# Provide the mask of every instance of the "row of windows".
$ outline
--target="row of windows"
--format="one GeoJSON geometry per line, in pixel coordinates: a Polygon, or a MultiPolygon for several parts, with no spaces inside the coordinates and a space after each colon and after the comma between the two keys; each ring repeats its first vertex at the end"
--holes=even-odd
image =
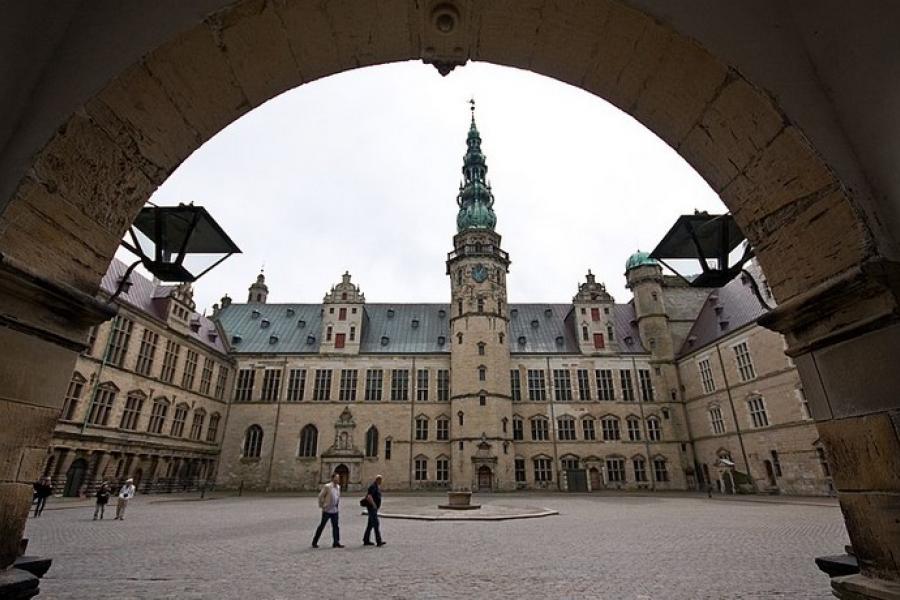
{"type": "MultiPolygon", "coordinates": [[[[301,429],[298,443],[297,456],[303,458],[310,458],[318,456],[318,430],[313,424],[307,424],[301,429]]],[[[245,432],[242,448],[242,457],[253,459],[260,458],[264,433],[262,428],[258,424],[253,424],[245,432]]],[[[378,457],[379,445],[379,431],[373,424],[367,431],[365,437],[365,457],[378,457]]],[[[388,437],[385,441],[385,458],[390,461],[392,440],[388,437]]]]}
{"type": "MultiPolygon", "coordinates": [[[[98,386],[88,407],[85,419],[85,424],[105,427],[110,426],[110,420],[119,390],[112,382],[106,382],[98,386]]],[[[147,395],[139,390],[127,393],[119,426],[123,430],[136,431],[147,399],[147,395]]],[[[69,384],[60,415],[60,420],[71,421],[75,418],[79,405],[82,400],[86,379],[76,372],[69,384]]],[[[147,424],[147,433],[163,434],[170,403],[165,397],[158,397],[153,400],[147,424]]],[[[175,407],[168,433],[174,437],[183,437],[190,407],[185,403],[180,403],[175,407]]],[[[207,413],[203,408],[194,409],[188,438],[199,441],[203,438],[203,428],[207,421],[207,413]]],[[[221,415],[216,412],[209,415],[205,438],[206,442],[216,442],[221,415]]]]}
{"type": "MultiPolygon", "coordinates": [[[[201,367],[198,352],[188,349],[185,355],[185,361],[181,381],[181,387],[187,390],[197,390],[200,394],[211,395],[216,361],[209,357],[203,357],[203,362],[201,367]],[[200,367],[199,382],[196,388],[198,366],[200,367]]],[[[124,364],[134,326],[134,322],[122,315],[118,315],[112,321],[104,359],[106,363],[122,368],[124,364]]],[[[135,366],[135,373],[150,377],[156,360],[160,335],[146,327],[142,334],[135,366]]],[[[180,344],[171,340],[166,340],[159,377],[162,382],[174,383],[178,363],[182,348],[180,344]]],[[[219,363],[212,396],[223,400],[228,376],[228,367],[219,363]]],[[[96,327],[92,332],[90,344],[93,345],[97,331],[96,327]]]]}
{"type": "MultiPolygon", "coordinates": [[[[645,436],[650,441],[660,441],[662,437],[662,428],[660,419],[655,416],[646,417],[646,435],[642,430],[640,417],[630,416],[625,419],[628,441],[641,441],[645,436]]],[[[622,439],[620,424],[620,418],[613,416],[607,416],[599,419],[601,439],[605,441],[618,441],[622,439]]],[[[562,416],[557,419],[557,439],[561,441],[573,441],[578,439],[577,435],[576,418],[568,416],[562,416]]],[[[549,418],[538,416],[530,419],[530,425],[531,441],[549,441],[549,418]]],[[[595,421],[594,417],[582,417],[581,421],[582,439],[586,441],[592,441],[597,439],[595,421]]],[[[524,420],[518,416],[513,416],[513,441],[524,441],[524,420]]]]}
{"type": "MultiPolygon", "coordinates": [[[[364,387],[360,390],[359,369],[340,369],[337,400],[348,402],[356,401],[360,391],[364,401],[382,401],[388,391],[390,401],[408,401],[410,397],[410,369],[366,369],[364,387]],[[389,373],[390,390],[385,390],[385,370],[389,373]]],[[[281,398],[283,369],[269,368],[262,371],[262,382],[258,399],[265,402],[274,402],[281,398]]],[[[287,370],[287,384],[285,400],[289,402],[304,401],[306,393],[307,368],[287,370]]],[[[313,375],[312,401],[328,401],[332,399],[333,369],[315,369],[313,375]]],[[[248,402],[253,400],[257,374],[256,369],[239,369],[234,398],[236,402],[248,402]]],[[[416,372],[416,401],[425,402],[430,401],[430,388],[431,370],[419,368],[416,372]]],[[[447,402],[450,398],[450,383],[449,370],[439,368],[436,372],[436,382],[437,402],[447,402]]]]}
{"type": "MultiPolygon", "coordinates": [[[[755,379],[756,375],[749,351],[747,342],[742,342],[732,347],[735,357],[735,361],[739,377],[742,382],[746,382],[755,379]]],[[[714,378],[709,358],[705,358],[698,361],[698,368],[702,387],[704,392],[708,394],[717,390],[717,384],[714,378]]]]}
{"type": "MultiPolygon", "coordinates": [[[[578,368],[575,372],[575,383],[577,387],[573,389],[572,371],[568,369],[552,369],[552,377],[554,400],[561,402],[577,400],[582,401],[598,400],[603,401],[615,401],[621,397],[621,401],[632,402],[636,400],[634,383],[631,370],[618,370],[619,396],[614,385],[614,371],[610,369],[595,369],[593,375],[593,383],[590,370],[578,368]]],[[[527,369],[526,376],[528,397],[529,401],[547,401],[548,391],[545,369],[527,369]]],[[[650,370],[645,369],[637,369],[641,402],[653,402],[655,399],[650,370]]],[[[516,401],[522,401],[521,371],[512,369],[510,376],[512,399],[516,401]]]]}
{"type": "MultiPolygon", "coordinates": [[[[626,483],[628,479],[626,472],[626,459],[622,457],[607,457],[603,462],[606,473],[606,482],[611,483],[626,483]]],[[[544,456],[539,456],[531,459],[533,471],[533,480],[538,483],[546,483],[553,481],[553,462],[551,458],[544,456]]],[[[649,481],[648,467],[646,458],[641,455],[631,458],[632,473],[634,482],[643,483],[649,481]]],[[[654,482],[669,482],[669,476],[666,459],[660,456],[651,460],[654,482]]],[[[526,459],[517,457],[514,462],[515,479],[517,483],[526,483],[526,459]]],[[[582,468],[581,461],[578,457],[572,456],[560,458],[560,470],[570,470],[582,468]]]]}
{"type": "MultiPolygon", "coordinates": [[[[753,395],[746,401],[748,410],[753,428],[759,428],[769,426],[769,421],[767,411],[763,397],[758,395],[753,395]]],[[[709,407],[708,413],[711,429],[714,434],[722,434],[726,432],[726,428],[721,408],[718,404],[709,407]]]]}

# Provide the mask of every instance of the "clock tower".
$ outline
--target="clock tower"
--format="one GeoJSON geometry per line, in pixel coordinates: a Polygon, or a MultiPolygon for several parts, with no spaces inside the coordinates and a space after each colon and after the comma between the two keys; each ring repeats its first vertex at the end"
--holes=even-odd
{"type": "Polygon", "coordinates": [[[494,198],[486,177],[487,168],[474,115],[474,101],[472,101],[472,117],[462,171],[464,178],[458,194],[457,234],[453,238],[454,248],[447,258],[447,273],[451,279],[451,430],[452,484],[455,489],[514,490],[514,451],[512,445],[512,418],[506,277],[510,262],[508,254],[500,248],[501,237],[495,232],[496,216],[493,210],[494,198]]]}

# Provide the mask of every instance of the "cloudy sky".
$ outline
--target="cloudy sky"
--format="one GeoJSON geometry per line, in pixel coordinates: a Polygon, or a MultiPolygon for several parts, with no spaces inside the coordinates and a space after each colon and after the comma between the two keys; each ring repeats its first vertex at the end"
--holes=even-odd
{"type": "Polygon", "coordinates": [[[239,302],[246,301],[247,288],[264,264],[271,302],[318,302],[347,269],[371,302],[448,302],[449,286],[444,264],[455,231],[456,197],[469,120],[468,98],[477,99],[476,115],[496,199],[497,229],[512,260],[508,281],[510,302],[569,302],[589,267],[620,302],[629,300],[623,276],[625,259],[637,248],[651,250],[678,215],[698,208],[720,213],[724,209],[718,197],[678,155],[643,126],[608,103],[581,90],[532,73],[480,63],[470,64],[442,78],[432,67],[412,62],[356,70],[304,85],[275,98],[229,126],[188,158],[151,199],[162,206],[190,202],[207,207],[242,250],[194,284],[198,311],[209,307],[226,292],[239,302]]]}

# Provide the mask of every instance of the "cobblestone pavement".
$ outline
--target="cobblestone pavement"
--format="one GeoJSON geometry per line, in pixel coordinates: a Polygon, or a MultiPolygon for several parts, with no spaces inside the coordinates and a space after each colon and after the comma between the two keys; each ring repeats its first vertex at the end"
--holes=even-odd
{"type": "MultiPolygon", "coordinates": [[[[382,548],[360,546],[365,520],[351,495],[340,518],[344,549],[331,549],[328,528],[317,551],[309,546],[319,516],[314,497],[265,496],[192,501],[159,501],[158,497],[142,497],[129,506],[127,520],[93,522],[91,508],[52,509],[28,523],[29,553],[53,557],[53,565],[43,581],[41,599],[236,599],[271,600],[301,598],[579,598],[612,600],[743,599],[830,599],[828,579],[812,563],[816,555],[839,553],[848,541],[838,507],[707,500],[703,498],[507,494],[480,498],[480,502],[548,506],[561,514],[540,519],[481,523],[383,520],[382,529],[388,545],[382,548]]],[[[444,501],[445,496],[404,497],[388,493],[384,506],[444,501]]]]}

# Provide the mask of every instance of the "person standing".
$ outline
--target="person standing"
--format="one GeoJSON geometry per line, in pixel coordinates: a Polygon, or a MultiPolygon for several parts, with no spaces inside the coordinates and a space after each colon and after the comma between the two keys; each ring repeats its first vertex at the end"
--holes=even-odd
{"type": "Polygon", "coordinates": [[[333,473],[331,482],[324,485],[318,496],[318,505],[322,511],[322,515],[320,523],[315,533],[312,544],[312,548],[318,548],[318,542],[327,522],[331,520],[333,542],[332,546],[336,548],[341,548],[345,547],[340,543],[340,536],[338,518],[340,497],[341,493],[340,478],[339,473],[333,473]]]}
{"type": "Polygon", "coordinates": [[[386,544],[381,537],[378,513],[381,505],[382,497],[381,491],[382,479],[382,475],[376,475],[375,479],[368,489],[366,497],[368,520],[363,539],[363,546],[376,545],[380,547],[386,544]],[[371,532],[374,531],[376,543],[374,545],[371,541],[371,532]]]}
{"type": "Polygon", "coordinates": [[[36,502],[35,504],[34,517],[39,517],[42,513],[46,503],[47,498],[52,494],[52,487],[49,477],[42,477],[40,480],[33,484],[34,494],[36,502]]]}
{"type": "Polygon", "coordinates": [[[124,520],[124,517],[128,502],[135,494],[135,487],[133,483],[133,479],[129,478],[120,489],[117,502],[115,520],[124,520]]]}
{"type": "Polygon", "coordinates": [[[93,519],[95,520],[104,518],[105,507],[109,501],[110,495],[110,488],[107,481],[103,481],[96,492],[96,504],[93,519]]]}

